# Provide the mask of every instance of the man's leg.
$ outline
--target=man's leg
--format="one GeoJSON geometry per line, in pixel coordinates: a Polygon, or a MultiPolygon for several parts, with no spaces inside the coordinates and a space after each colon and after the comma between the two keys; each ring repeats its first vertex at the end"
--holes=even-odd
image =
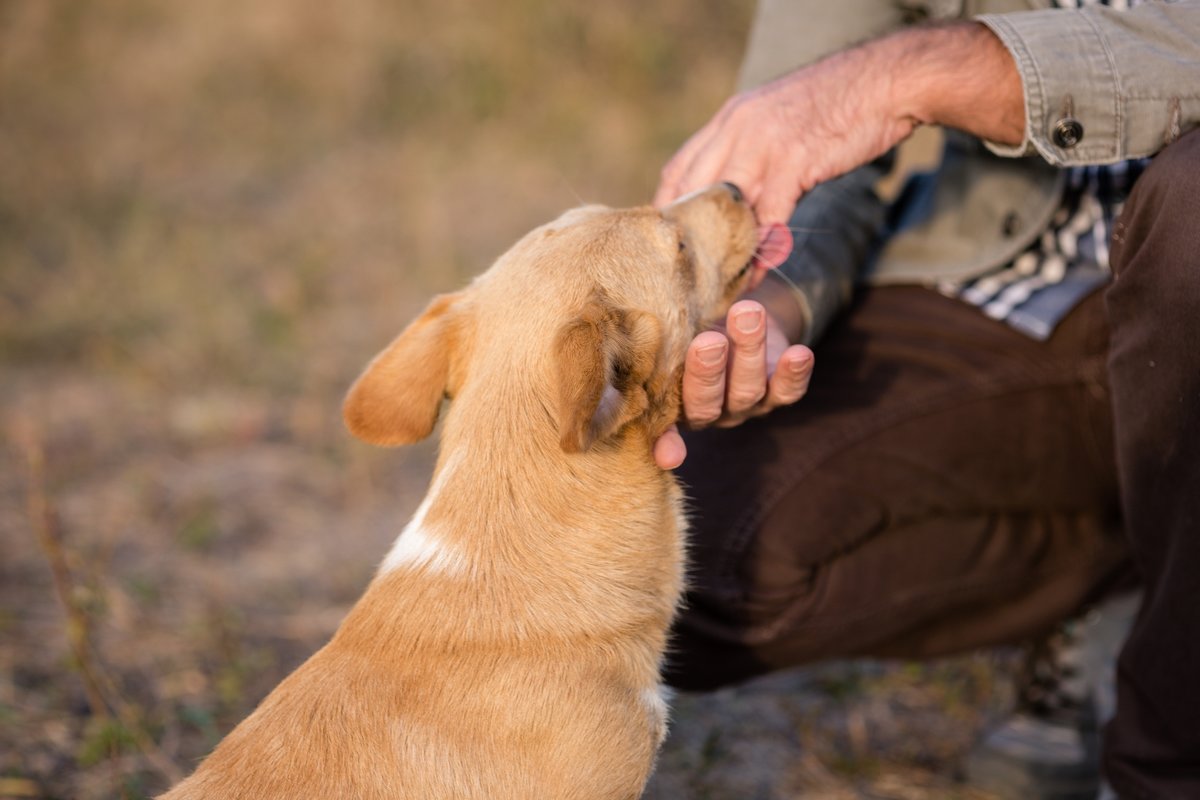
{"type": "Polygon", "coordinates": [[[1109,375],[1112,388],[1122,502],[1134,557],[1147,585],[1143,606],[1118,663],[1118,713],[1105,732],[1105,768],[1108,779],[1123,798],[1200,798],[1200,133],[1193,133],[1161,152],[1135,186],[1114,235],[1112,258],[1117,277],[1106,297],[1112,335],[1109,375]]]}
{"type": "Polygon", "coordinates": [[[782,667],[830,657],[863,655],[930,656],[1044,633],[1104,587],[1128,562],[1119,529],[1109,401],[1104,379],[1107,336],[1102,303],[1094,296],[1075,309],[1048,343],[1034,342],[959,302],[916,287],[868,290],[817,347],[817,370],[808,396],[798,404],[736,428],[689,434],[689,457],[680,471],[695,507],[688,603],[677,627],[667,679],[681,688],[708,689],[782,667]]]}

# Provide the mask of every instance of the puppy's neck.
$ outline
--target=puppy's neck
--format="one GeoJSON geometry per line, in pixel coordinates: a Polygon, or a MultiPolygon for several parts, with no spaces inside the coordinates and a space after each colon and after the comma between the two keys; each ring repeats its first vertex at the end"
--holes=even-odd
{"type": "Polygon", "coordinates": [[[680,492],[671,474],[656,467],[644,431],[633,429],[584,453],[563,453],[553,418],[535,397],[514,397],[482,392],[456,397],[444,419],[439,459],[428,494],[384,562],[369,594],[375,617],[352,614],[343,630],[347,637],[356,629],[375,646],[417,635],[424,641],[494,641],[516,637],[592,637],[645,630],[647,653],[656,651],[680,595],[683,548],[680,492]],[[419,611],[436,597],[444,612],[432,617],[419,611]]]}
{"type": "Polygon", "coordinates": [[[563,452],[558,420],[548,398],[533,388],[515,383],[490,387],[484,382],[459,396],[448,408],[442,428],[438,472],[452,464],[453,471],[476,486],[484,501],[459,510],[487,526],[499,517],[510,527],[520,527],[529,515],[544,522],[551,518],[567,522],[572,507],[605,501],[616,496],[637,504],[662,502],[671,480],[654,464],[650,434],[644,421],[634,421],[613,437],[594,444],[582,453],[563,452]]]}

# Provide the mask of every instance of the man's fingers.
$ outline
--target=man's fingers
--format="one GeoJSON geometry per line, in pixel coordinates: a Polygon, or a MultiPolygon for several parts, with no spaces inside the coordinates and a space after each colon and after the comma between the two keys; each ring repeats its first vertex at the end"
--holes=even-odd
{"type": "Polygon", "coordinates": [[[770,380],[765,405],[768,410],[797,402],[807,391],[813,371],[814,357],[810,349],[802,345],[793,345],[783,352],[770,380]]]}
{"type": "Polygon", "coordinates": [[[718,126],[715,119],[707,124],[690,137],[663,168],[660,174],[660,182],[653,200],[653,205],[660,207],[668,204],[686,193],[683,187],[687,183],[688,177],[694,170],[696,161],[700,153],[704,151],[715,137],[718,126]]]}
{"type": "Polygon", "coordinates": [[[692,160],[691,145],[690,141],[667,162],[660,173],[659,184],[651,204],[657,207],[662,207],[669,204],[680,196],[679,187],[680,181],[685,174],[692,160]]]}
{"type": "Polygon", "coordinates": [[[786,225],[802,192],[798,179],[785,165],[768,176],[767,180],[754,204],[757,219],[761,225],[782,224],[786,225]]]}
{"type": "Polygon", "coordinates": [[[721,181],[731,182],[738,187],[749,204],[753,207],[761,188],[761,169],[763,165],[739,150],[740,139],[733,137],[725,137],[715,141],[702,152],[698,154],[686,181],[680,186],[684,194],[721,181]]]}
{"type": "Polygon", "coordinates": [[[693,151],[691,159],[684,172],[676,178],[675,189],[678,198],[690,193],[715,183],[719,178],[733,180],[733,178],[727,175],[731,143],[729,137],[719,137],[711,139],[697,150],[693,151]]]}
{"type": "Polygon", "coordinates": [[[728,331],[733,344],[726,387],[727,411],[734,416],[745,414],[753,408],[764,398],[767,388],[766,339],[766,314],[761,304],[753,301],[740,301],[731,307],[727,319],[728,331]]]}
{"type": "Polygon", "coordinates": [[[725,336],[716,331],[707,331],[698,335],[689,346],[682,388],[682,396],[685,420],[693,427],[701,427],[711,424],[720,418],[724,404],[727,361],[729,348],[729,343],[725,336]]]}
{"type": "Polygon", "coordinates": [[[653,202],[657,206],[663,206],[682,196],[720,181],[729,181],[738,186],[752,206],[758,195],[766,163],[758,154],[752,139],[756,132],[752,126],[747,129],[745,113],[737,114],[741,106],[736,96],[728,102],[709,122],[688,140],[662,170],[658,187],[653,202]]]}

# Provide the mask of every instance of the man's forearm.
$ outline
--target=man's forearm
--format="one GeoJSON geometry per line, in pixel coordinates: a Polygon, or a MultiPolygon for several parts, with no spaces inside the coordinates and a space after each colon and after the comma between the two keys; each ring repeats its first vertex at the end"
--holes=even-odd
{"type": "Polygon", "coordinates": [[[881,71],[891,66],[891,112],[910,119],[916,124],[936,124],[965,131],[983,139],[1007,145],[1017,145],[1024,139],[1025,115],[1021,78],[1011,55],[994,33],[981,23],[967,21],[905,30],[865,46],[876,48],[881,71]]]}

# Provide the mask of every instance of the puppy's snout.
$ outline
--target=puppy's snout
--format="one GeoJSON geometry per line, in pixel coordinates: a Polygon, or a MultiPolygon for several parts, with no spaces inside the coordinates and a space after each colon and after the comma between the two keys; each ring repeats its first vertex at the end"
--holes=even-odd
{"type": "Polygon", "coordinates": [[[740,203],[744,202],[744,195],[740,188],[735,184],[725,180],[721,185],[727,189],[735,202],[740,203]]]}

